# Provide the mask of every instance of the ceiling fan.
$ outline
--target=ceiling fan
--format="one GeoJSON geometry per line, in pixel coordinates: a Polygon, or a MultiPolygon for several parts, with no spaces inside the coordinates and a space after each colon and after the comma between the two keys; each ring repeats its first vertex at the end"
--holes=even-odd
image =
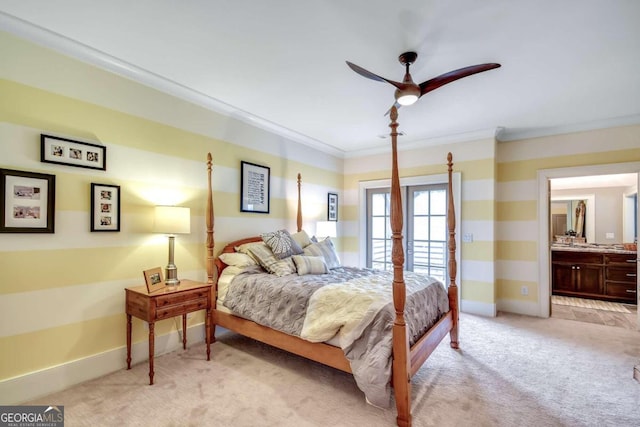
{"type": "Polygon", "coordinates": [[[397,109],[402,105],[406,106],[411,105],[417,101],[421,96],[442,86],[468,76],[500,67],[501,65],[497,63],[487,63],[470,66],[451,71],[428,80],[419,84],[414,83],[409,71],[410,66],[417,58],[417,52],[405,52],[398,57],[399,62],[406,67],[406,72],[402,82],[393,81],[377,75],[353,63],[346,61],[347,65],[355,72],[367,78],[378,81],[389,83],[396,87],[395,96],[396,101],[394,105],[397,109]]]}

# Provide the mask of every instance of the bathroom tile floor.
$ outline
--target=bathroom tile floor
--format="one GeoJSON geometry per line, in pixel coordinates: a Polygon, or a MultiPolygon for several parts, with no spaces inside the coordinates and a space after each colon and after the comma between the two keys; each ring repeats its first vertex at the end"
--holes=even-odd
{"type": "Polygon", "coordinates": [[[629,313],[625,313],[564,305],[552,304],[551,309],[552,317],[611,326],[634,330],[638,329],[638,322],[637,305],[623,304],[629,311],[629,313]]]}

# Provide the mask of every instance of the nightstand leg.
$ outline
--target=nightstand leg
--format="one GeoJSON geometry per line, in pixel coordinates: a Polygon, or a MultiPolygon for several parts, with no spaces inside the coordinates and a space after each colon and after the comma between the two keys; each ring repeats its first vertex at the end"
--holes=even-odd
{"type": "Polygon", "coordinates": [[[211,332],[211,318],[210,320],[211,313],[209,309],[207,309],[205,317],[205,338],[207,349],[207,359],[209,362],[210,358],[210,354],[211,332]]]}
{"type": "Polygon", "coordinates": [[[186,350],[187,340],[187,316],[188,315],[184,314],[182,316],[182,321],[183,341],[183,349],[186,350]]]}
{"type": "Polygon", "coordinates": [[[154,338],[155,340],[154,333],[154,322],[150,322],[149,325],[149,371],[150,385],[154,384],[153,379],[154,381],[154,338]]]}
{"type": "Polygon", "coordinates": [[[127,340],[127,370],[131,369],[131,343],[132,321],[132,316],[129,314],[127,314],[126,338],[127,340]]]}

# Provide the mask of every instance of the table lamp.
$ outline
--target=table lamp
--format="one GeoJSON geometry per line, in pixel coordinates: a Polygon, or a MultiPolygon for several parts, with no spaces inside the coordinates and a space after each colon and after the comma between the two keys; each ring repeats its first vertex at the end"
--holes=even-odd
{"type": "Polygon", "coordinates": [[[169,247],[168,264],[166,268],[166,277],[165,284],[168,286],[177,286],[180,282],[177,277],[177,268],[174,262],[174,247],[176,234],[190,234],[190,209],[185,207],[171,206],[156,206],[155,211],[155,218],[153,230],[154,232],[167,234],[169,238],[169,247]]]}

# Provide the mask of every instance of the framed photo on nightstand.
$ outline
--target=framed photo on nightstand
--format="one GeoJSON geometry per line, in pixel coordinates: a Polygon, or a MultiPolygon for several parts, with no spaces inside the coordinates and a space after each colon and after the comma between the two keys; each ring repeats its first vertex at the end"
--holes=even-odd
{"type": "Polygon", "coordinates": [[[157,267],[155,268],[143,271],[143,273],[148,293],[152,293],[165,288],[165,283],[164,281],[161,267],[157,267]]]}

